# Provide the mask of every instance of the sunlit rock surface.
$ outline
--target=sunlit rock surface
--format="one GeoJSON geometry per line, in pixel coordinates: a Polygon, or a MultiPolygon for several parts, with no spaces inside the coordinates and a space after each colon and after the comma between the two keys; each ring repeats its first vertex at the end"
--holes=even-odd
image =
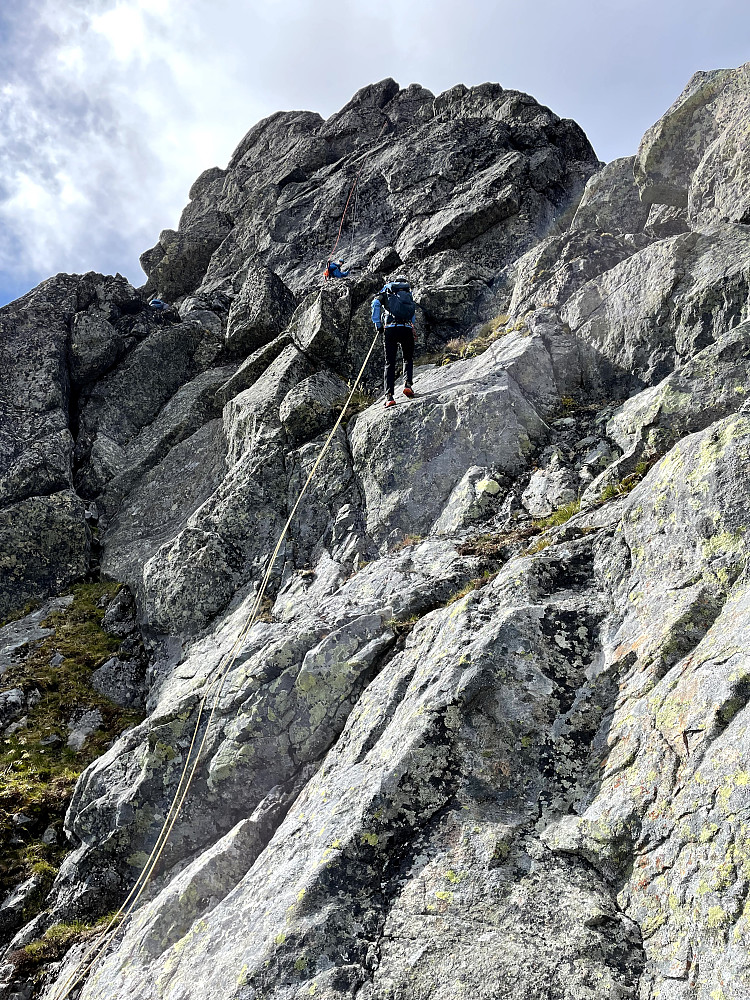
{"type": "MultiPolygon", "coordinates": [[[[117,909],[139,875],[170,811],[195,733],[202,752],[155,876],[131,918],[85,977],[83,1000],[744,1000],[749,993],[750,622],[746,533],[750,526],[750,230],[746,227],[748,67],[697,75],[633,156],[602,166],[578,126],[527,97],[491,84],[434,95],[387,80],[363,90],[326,122],[310,112],[282,112],[254,126],[226,168],[206,170],[191,190],[179,229],[144,254],[145,289],[118,278],[57,276],[0,312],[0,614],[63,592],[69,581],[103,572],[127,584],[149,652],[147,677],[131,684],[126,649],[97,668],[98,691],[147,712],[89,766],[76,785],[65,826],[70,850],[36,916],[3,921],[36,887],[14,886],[0,924],[12,928],[1,976],[5,996],[56,995],[87,946],[75,943],[62,967],[28,973],[28,955],[52,928],[90,921],[117,909]],[[244,631],[272,550],[372,341],[370,299],[388,277],[405,272],[419,303],[415,397],[385,411],[379,345],[351,413],[337,430],[272,569],[260,620],[244,631]],[[356,222],[351,216],[339,248],[352,276],[321,283],[355,171],[362,169],[356,222]],[[174,306],[167,318],[149,313],[146,296],[157,292],[174,306]]],[[[37,612],[4,631],[0,658],[48,633],[37,612]]],[[[10,688],[1,711],[14,726],[27,695],[10,688]]]]}

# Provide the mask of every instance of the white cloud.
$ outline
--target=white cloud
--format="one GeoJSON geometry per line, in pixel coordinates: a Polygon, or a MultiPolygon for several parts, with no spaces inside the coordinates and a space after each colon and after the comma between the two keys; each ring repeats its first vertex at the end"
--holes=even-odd
{"type": "Polygon", "coordinates": [[[330,115],[362,85],[391,75],[403,85],[417,81],[437,91],[461,81],[470,84],[489,79],[532,93],[562,115],[578,118],[604,158],[634,152],[640,133],[666,108],[695,69],[741,63],[750,15],[745,0],[718,0],[710,11],[698,0],[569,0],[538,0],[533,10],[512,0],[412,0],[350,1],[336,6],[310,0],[29,0],[0,10],[0,290],[27,281],[29,285],[58,270],[118,270],[140,284],[139,253],[154,243],[161,228],[175,226],[192,181],[207,166],[224,165],[245,131],[261,117],[281,108],[306,108],[330,115]]]}

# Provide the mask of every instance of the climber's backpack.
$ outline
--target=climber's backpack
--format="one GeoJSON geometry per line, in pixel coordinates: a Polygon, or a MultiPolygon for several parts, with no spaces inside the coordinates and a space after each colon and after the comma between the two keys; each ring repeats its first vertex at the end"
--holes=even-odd
{"type": "Polygon", "coordinates": [[[381,304],[394,319],[397,324],[407,325],[412,323],[415,317],[416,309],[409,284],[404,282],[392,282],[385,286],[385,292],[379,297],[381,304]]]}

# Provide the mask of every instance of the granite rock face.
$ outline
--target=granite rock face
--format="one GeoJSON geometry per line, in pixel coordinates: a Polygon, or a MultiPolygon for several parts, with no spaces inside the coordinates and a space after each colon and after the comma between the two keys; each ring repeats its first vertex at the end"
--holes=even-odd
{"type": "MultiPolygon", "coordinates": [[[[231,300],[242,295],[240,273],[250,259],[260,261],[298,296],[316,286],[337,238],[341,216],[353,179],[361,166],[357,206],[348,217],[337,252],[359,271],[379,252],[387,271],[408,263],[413,279],[441,275],[440,284],[467,284],[449,280],[451,271],[475,267],[492,276],[545,233],[567,209],[574,209],[586,181],[599,164],[584,134],[574,122],[561,119],[529,96],[491,84],[473,88],[459,86],[437,97],[417,85],[403,91],[390,79],[362,90],[339,112],[326,121],[309,112],[281,112],[259,123],[243,138],[225,171],[206,172],[193,190],[178,231],[163,232],[158,245],[141,258],[151,289],[171,299],[191,293],[199,298],[222,292],[231,300]]],[[[486,291],[486,279],[478,282],[473,298],[486,291]]]]}
{"type": "MultiPolygon", "coordinates": [[[[744,1000],[750,987],[747,941],[750,721],[747,532],[750,528],[750,233],[741,210],[748,176],[740,143],[747,97],[747,67],[698,76],[642,142],[638,155],[601,167],[579,128],[523,95],[491,84],[433,94],[387,80],[362,90],[328,122],[309,112],[282,112],[252,128],[225,169],[207,170],[194,185],[179,227],[143,256],[147,287],[175,305],[167,320],[150,315],[140,294],[118,278],[57,276],[0,313],[11,390],[23,402],[0,431],[0,557],[14,567],[0,589],[8,612],[99,570],[129,585],[107,608],[104,625],[123,645],[94,671],[96,689],[119,705],[147,712],[83,772],[65,821],[69,851],[39,912],[21,928],[17,909],[36,887],[20,883],[0,906],[0,932],[7,927],[0,996],[55,995],[84,953],[80,944],[41,982],[22,970],[40,937],[116,910],[144,867],[191,763],[195,773],[146,894],[84,981],[81,1000],[351,1000],[603,1000],[744,1000]],[[304,496],[299,498],[373,339],[368,304],[386,276],[406,271],[420,306],[414,397],[386,410],[374,395],[383,353],[377,341],[352,412],[340,423],[304,496]],[[355,171],[362,168],[358,205],[339,250],[355,270],[346,281],[319,281],[355,171]],[[293,511],[263,602],[256,600],[269,555],[293,511]]],[[[0,669],[46,633],[33,613],[3,630],[0,669]]],[[[11,687],[0,702],[11,727],[26,709],[11,687]]]]}
{"type": "Polygon", "coordinates": [[[648,221],[651,203],[641,201],[640,192],[634,178],[635,157],[624,157],[610,162],[590,178],[570,227],[573,231],[591,229],[615,233],[641,233],[648,221]]]}
{"type": "Polygon", "coordinates": [[[715,222],[750,224],[750,190],[748,186],[748,153],[746,137],[750,116],[750,63],[736,69],[695,73],[678,99],[666,113],[643,137],[635,162],[635,177],[645,204],[663,204],[686,208],[693,228],[701,229],[715,222]]]}

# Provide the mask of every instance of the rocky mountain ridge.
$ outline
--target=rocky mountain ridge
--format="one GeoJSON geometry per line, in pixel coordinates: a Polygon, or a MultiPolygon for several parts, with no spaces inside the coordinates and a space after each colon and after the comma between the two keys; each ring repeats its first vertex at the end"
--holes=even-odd
{"type": "MultiPolygon", "coordinates": [[[[274,569],[270,603],[242,643],[212,716],[198,724],[205,745],[195,778],[147,896],[83,985],[82,998],[387,998],[524,997],[734,1000],[747,995],[748,653],[747,565],[750,329],[750,177],[745,158],[750,66],[696,75],[632,157],[602,166],[580,128],[524,95],[491,84],[434,95],[388,81],[366,88],[327,122],[310,113],[279,113],[251,129],[224,170],[208,170],[195,183],[179,226],[144,255],[145,289],[103,275],[56,276],[0,312],[0,565],[0,615],[56,596],[87,574],[121,581],[123,609],[132,593],[148,658],[136,649],[130,611],[103,612],[102,627],[126,636],[107,666],[108,695],[147,712],[79,777],[64,823],[70,850],[48,890],[18,885],[0,906],[6,996],[56,995],[85,947],[67,930],[116,910],[152,849],[176,790],[203,694],[231,650],[253,603],[266,560],[372,338],[368,302],[387,276],[406,270],[421,306],[417,399],[386,412],[360,398],[360,411],[339,430],[274,569]],[[343,244],[353,277],[321,286],[320,275],[354,176],[361,170],[357,202],[343,244]],[[158,319],[144,305],[152,292],[175,304],[174,318],[158,319]]],[[[49,624],[38,611],[0,630],[0,672],[27,657],[49,624]]],[[[23,689],[8,710],[16,720],[32,693],[23,689]]],[[[367,369],[365,387],[377,384],[380,358],[367,369]]]]}

